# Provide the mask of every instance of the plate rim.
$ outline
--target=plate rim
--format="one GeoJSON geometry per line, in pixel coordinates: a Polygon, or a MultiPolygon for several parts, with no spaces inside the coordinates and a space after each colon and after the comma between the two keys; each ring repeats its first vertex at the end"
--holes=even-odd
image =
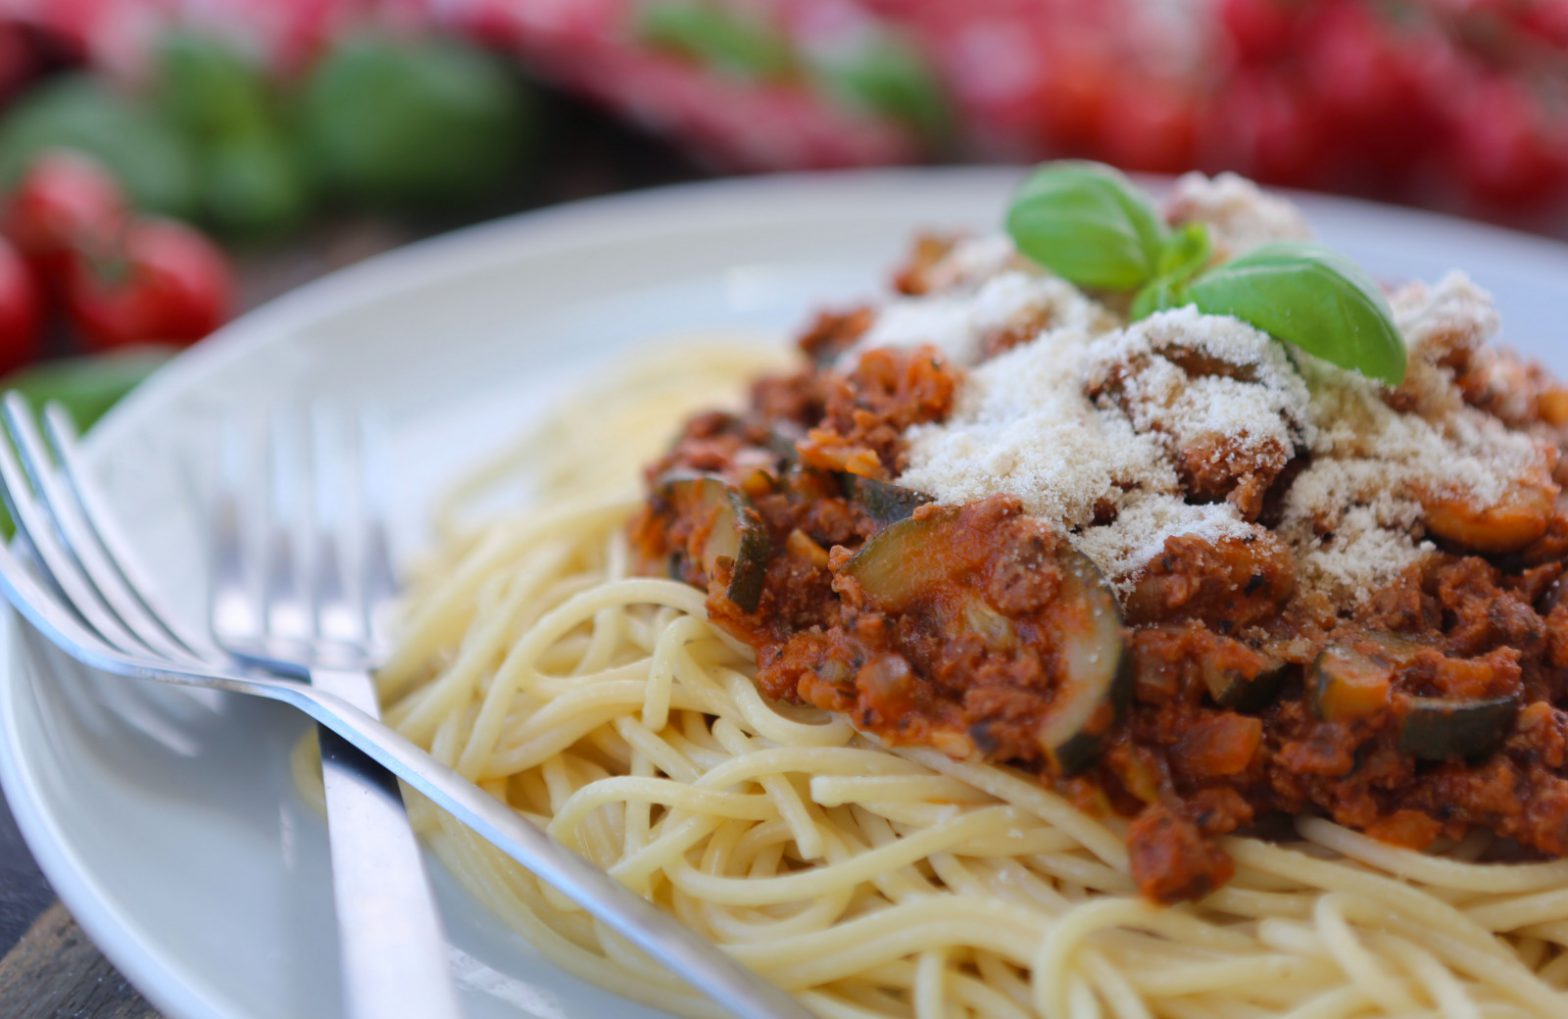
{"type": "MultiPolygon", "coordinates": [[[[733,221],[738,209],[760,229],[799,221],[792,203],[780,200],[780,193],[803,192],[845,203],[870,190],[884,206],[889,192],[984,186],[993,189],[1027,172],[1020,166],[951,166],[836,170],[685,182],[569,201],[465,227],[407,244],[321,276],[241,315],[198,346],[177,355],[106,416],[84,440],[84,454],[95,458],[176,394],[259,347],[286,341],[293,323],[303,323],[377,299],[406,278],[429,282],[459,278],[497,259],[528,252],[596,245],[618,236],[698,229],[701,222],[733,221]]],[[[35,774],[40,762],[27,760],[21,749],[17,699],[31,692],[15,668],[21,619],[6,606],[0,632],[0,783],[25,844],[58,898],[93,943],[149,1003],[172,1019],[245,1019],[245,1015],[228,1012],[175,959],[148,947],[139,935],[139,921],[116,907],[63,833],[35,774]]],[[[1309,221],[1323,212],[1363,215],[1387,223],[1399,233],[1436,234],[1473,248],[1506,246],[1525,260],[1557,262],[1568,270],[1568,244],[1543,236],[1433,212],[1332,195],[1270,188],[1303,206],[1309,221]]],[[[889,216],[917,227],[920,214],[889,207],[889,216]]],[[[1157,188],[1171,179],[1139,175],[1157,188]]],[[[862,207],[861,215],[882,215],[862,207]]]]}

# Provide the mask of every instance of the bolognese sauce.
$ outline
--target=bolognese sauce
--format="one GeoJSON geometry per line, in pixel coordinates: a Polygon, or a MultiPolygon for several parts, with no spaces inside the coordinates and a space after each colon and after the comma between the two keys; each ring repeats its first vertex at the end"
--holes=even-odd
{"type": "MultiPolygon", "coordinates": [[[[1568,856],[1568,511],[1565,500],[1568,391],[1541,369],[1489,343],[1498,326],[1488,298],[1461,277],[1393,288],[1390,296],[1411,362],[1405,383],[1391,388],[1277,345],[1240,321],[1179,308],[1131,324],[1113,296],[1082,292],[1024,262],[1002,239],[921,238],[884,303],[819,315],[800,339],[801,367],[754,383],[746,410],[698,415],[648,473],[648,495],[632,534],[644,566],[706,590],[711,618],[757,651],[759,685],[768,696],[846,714],[859,729],[891,745],[919,745],[1030,770],[1090,810],[1126,817],[1131,869],[1142,893],[1161,903],[1197,898],[1225,883],[1233,868],[1217,837],[1266,827],[1271,815],[1312,813],[1411,848],[1484,828],[1534,853],[1568,856]]],[[[1165,207],[1171,222],[1206,222],[1224,254],[1304,228],[1294,210],[1234,179],[1187,178],[1165,207]]]]}

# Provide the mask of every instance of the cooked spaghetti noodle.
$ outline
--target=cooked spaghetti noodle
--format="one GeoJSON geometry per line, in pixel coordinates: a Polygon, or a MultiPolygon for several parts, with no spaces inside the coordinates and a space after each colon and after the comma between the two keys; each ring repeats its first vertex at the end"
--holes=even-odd
{"type": "MultiPolygon", "coordinates": [[[[1568,1011],[1568,863],[1483,864],[1484,835],[1427,855],[1393,847],[1319,819],[1301,818],[1289,843],[1234,837],[1224,843],[1237,865],[1234,880],[1200,902],[1160,908],[1138,897],[1130,876],[1121,820],[1084,814],[1031,776],[918,748],[885,749],[857,734],[843,717],[766,702],[753,686],[751,651],[709,623],[701,590],[632,572],[624,525],[636,506],[637,469],[687,412],[756,373],[764,355],[742,349],[662,354],[610,391],[586,395],[507,457],[476,475],[440,513],[441,546],[416,582],[400,651],[383,676],[390,719],[402,732],[824,1016],[1150,1017],[1561,1016],[1568,1011]],[[529,505],[485,523],[461,522],[461,508],[525,463],[537,486],[529,505]]],[[[438,854],[474,895],[564,970],[675,1014],[711,1015],[714,1009],[457,822],[423,805],[419,818],[438,854]]]]}

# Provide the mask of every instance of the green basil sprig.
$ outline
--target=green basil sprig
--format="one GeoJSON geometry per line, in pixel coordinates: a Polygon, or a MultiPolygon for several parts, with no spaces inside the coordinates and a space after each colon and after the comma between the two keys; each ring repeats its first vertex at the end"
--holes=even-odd
{"type": "Polygon", "coordinates": [[[1130,313],[1137,320],[1164,309],[1192,305],[1204,313],[1234,316],[1283,341],[1340,366],[1396,386],[1404,379],[1407,355],[1387,302],[1374,282],[1354,263],[1321,245],[1297,242],[1270,243],[1229,262],[1211,267],[1212,251],[1206,228],[1191,223],[1173,232],[1161,221],[1147,198],[1121,173],[1099,164],[1070,161],[1042,165],[1017,193],[1007,215],[1007,229],[1018,249],[1032,260],[1078,286],[1135,294],[1130,313]]]}
{"type": "Polygon", "coordinates": [[[1231,315],[1323,359],[1395,386],[1403,380],[1407,364],[1406,347],[1394,324],[1390,307],[1374,282],[1355,263],[1320,245],[1302,242],[1270,243],[1213,269],[1174,292],[1170,306],[1192,304],[1205,313],[1231,315]]]}
{"type": "Polygon", "coordinates": [[[1083,287],[1123,291],[1135,290],[1155,276],[1170,233],[1149,201],[1120,173],[1099,163],[1062,161],[1048,164],[1031,176],[1016,196],[1007,215],[1007,229],[1020,252],[1067,280],[1083,287]]]}

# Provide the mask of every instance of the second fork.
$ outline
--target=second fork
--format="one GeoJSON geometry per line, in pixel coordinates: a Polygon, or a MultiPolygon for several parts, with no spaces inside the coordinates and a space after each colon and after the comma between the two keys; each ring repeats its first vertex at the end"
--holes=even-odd
{"type": "MultiPolygon", "coordinates": [[[[274,408],[265,431],[260,471],[248,471],[235,419],[226,421],[218,488],[212,509],[209,625],[217,645],[235,660],[269,671],[296,675],[375,716],[380,712],[371,670],[375,663],[374,623],[395,593],[381,513],[365,462],[366,431],[321,408],[314,408],[297,428],[302,416],[274,408]]],[[[455,1017],[460,1014],[446,963],[445,938],[397,783],[354,748],[324,729],[319,734],[347,1007],[356,1019],[397,1016],[455,1017]]]]}

